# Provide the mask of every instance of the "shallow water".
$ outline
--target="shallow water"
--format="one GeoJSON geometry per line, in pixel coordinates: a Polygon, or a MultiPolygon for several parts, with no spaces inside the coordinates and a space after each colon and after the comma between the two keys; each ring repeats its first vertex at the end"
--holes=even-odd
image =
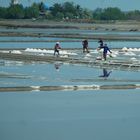
{"type": "Polygon", "coordinates": [[[5,140],[9,139],[12,140],[24,140],[30,139],[39,140],[37,139],[46,140],[46,139],[53,140],[59,140],[57,139],[66,140],[83,140],[87,139],[92,140],[94,139],[99,140],[105,139],[112,140],[116,140],[121,139],[126,140],[139,139],[140,137],[139,131],[140,127],[140,109],[139,111],[140,103],[140,97],[139,90],[120,90],[119,92],[114,90],[108,91],[81,91],[59,92],[56,91],[52,92],[33,92],[11,93],[0,93],[0,113],[1,111],[0,120],[0,139],[5,140]]]}
{"type": "MultiPolygon", "coordinates": [[[[8,42],[0,42],[0,48],[18,48],[16,49],[23,48],[53,48],[55,44],[55,42],[60,41],[61,45],[61,47],[65,49],[66,48],[81,48],[82,50],[82,40],[79,41],[73,40],[73,43],[72,41],[68,41],[68,39],[60,38],[33,38],[27,37],[29,38],[24,38],[22,39],[21,37],[21,40],[25,40],[25,41],[27,40],[28,42],[12,42],[14,41],[8,42]],[[48,40],[53,40],[53,42],[44,42],[48,40]],[[39,42],[33,42],[33,40],[36,41],[41,41],[39,42]],[[65,42],[61,42],[61,40],[63,41],[65,42]],[[64,41],[67,40],[66,42],[64,41]]],[[[107,43],[110,48],[121,48],[125,47],[130,48],[140,48],[140,42],[134,41],[107,41],[104,43],[107,43]]],[[[97,40],[89,40],[89,49],[98,49],[96,48],[100,45],[97,42],[97,40]]],[[[10,37],[5,39],[0,37],[0,40],[13,40],[15,41],[19,39],[16,37],[10,37]]]]}
{"type": "MultiPolygon", "coordinates": [[[[0,37],[0,48],[53,48],[56,41],[60,41],[63,48],[82,48],[81,42],[83,41],[79,39],[64,38],[60,38],[42,37],[15,37],[9,36],[11,37],[0,37]],[[6,42],[7,41],[9,42],[6,42]],[[17,41],[19,42],[16,42],[17,41]],[[53,42],[50,42],[51,41],[53,42]]],[[[96,35],[121,35],[126,36],[124,35],[130,36],[128,35],[136,36],[140,34],[140,32],[129,32],[111,31],[102,31],[86,30],[68,29],[40,29],[24,28],[12,29],[0,28],[0,31],[5,32],[21,32],[26,33],[24,32],[33,33],[37,33],[42,34],[40,33],[47,34],[62,34],[60,33],[67,34],[75,34],[96,35]]],[[[105,43],[107,43],[109,47],[114,48],[121,48],[125,47],[132,48],[139,48],[140,46],[140,42],[138,41],[105,41],[105,43]]],[[[89,48],[94,49],[95,49],[100,45],[96,42],[98,42],[98,40],[90,40],[89,38],[89,48]]]]}
{"type": "Polygon", "coordinates": [[[3,61],[3,64],[1,64],[0,79],[0,86],[2,87],[15,86],[46,86],[57,85],[55,86],[62,85],[76,85],[95,84],[99,85],[108,84],[132,84],[130,83],[136,84],[140,82],[140,80],[139,76],[140,76],[139,72],[131,71],[124,71],[111,69],[107,69],[103,68],[103,69],[91,67],[89,67],[81,65],[73,65],[66,63],[56,63],[52,64],[46,63],[29,63],[14,61],[3,61]]]}

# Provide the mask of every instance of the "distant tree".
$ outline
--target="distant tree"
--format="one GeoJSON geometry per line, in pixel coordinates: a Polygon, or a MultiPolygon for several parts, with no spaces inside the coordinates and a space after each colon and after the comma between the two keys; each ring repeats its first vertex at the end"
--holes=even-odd
{"type": "Polygon", "coordinates": [[[0,7],[0,18],[1,18],[5,19],[7,14],[7,8],[3,7],[0,7]]]}
{"type": "Polygon", "coordinates": [[[124,17],[124,15],[119,8],[115,8],[117,7],[113,8],[109,7],[109,8],[104,9],[104,11],[101,16],[101,19],[106,20],[114,20],[123,19],[124,17]]]}
{"type": "Polygon", "coordinates": [[[140,20],[140,11],[138,10],[134,10],[136,11],[130,11],[126,13],[126,18],[130,20],[140,20]]]}
{"type": "Polygon", "coordinates": [[[80,5],[77,5],[75,6],[76,10],[76,16],[75,14],[76,18],[82,18],[83,14],[83,7],[82,9],[80,5]]]}
{"type": "Polygon", "coordinates": [[[46,10],[45,5],[42,1],[40,4],[39,2],[39,11],[41,12],[45,12],[46,10]]]}
{"type": "Polygon", "coordinates": [[[100,20],[101,18],[101,14],[103,13],[103,9],[102,8],[98,8],[94,10],[93,13],[93,19],[100,20]]]}
{"type": "Polygon", "coordinates": [[[64,14],[61,12],[57,12],[56,17],[56,19],[63,19],[64,18],[64,14]]]}
{"type": "Polygon", "coordinates": [[[75,7],[73,2],[66,2],[62,5],[63,13],[70,13],[74,15],[75,13],[76,15],[76,9],[77,11],[76,7],[75,7]]]}
{"type": "Polygon", "coordinates": [[[54,18],[50,11],[47,11],[45,17],[47,18],[45,19],[53,20],[54,18]]]}
{"type": "Polygon", "coordinates": [[[24,9],[22,5],[20,4],[21,5],[17,4],[15,5],[9,5],[11,6],[7,8],[7,10],[6,17],[12,19],[19,19],[24,18],[24,9]]]}
{"type": "Polygon", "coordinates": [[[84,10],[83,8],[82,17],[82,18],[87,19],[91,19],[92,17],[92,11],[89,10],[85,8],[84,10]]]}
{"type": "Polygon", "coordinates": [[[55,3],[51,8],[50,6],[50,11],[53,17],[55,18],[58,12],[62,13],[63,11],[61,4],[55,3]]]}
{"type": "Polygon", "coordinates": [[[85,8],[81,8],[81,6],[79,5],[75,5],[74,2],[68,2],[68,1],[64,3],[56,3],[51,7],[47,9],[46,10],[46,5],[42,2],[38,3],[34,3],[29,7],[25,7],[24,9],[23,5],[13,3],[16,1],[12,0],[11,1],[10,6],[6,8],[7,7],[0,7],[0,18],[18,19],[25,18],[37,18],[41,15],[45,18],[53,20],[58,19],[62,20],[63,19],[88,19],[88,21],[93,19],[98,20],[140,20],[140,11],[138,10],[126,12],[122,12],[119,8],[115,7],[109,7],[104,9],[98,8],[93,11],[90,10],[85,8]]]}
{"type": "Polygon", "coordinates": [[[32,7],[26,7],[25,10],[25,18],[37,18],[39,15],[39,5],[36,3],[34,3],[30,6],[32,7]]]}
{"type": "Polygon", "coordinates": [[[100,8],[96,9],[93,13],[93,18],[100,20],[120,20],[125,18],[125,14],[118,8],[116,7],[114,8],[110,7],[108,8],[102,9],[100,8]]]}
{"type": "Polygon", "coordinates": [[[39,16],[39,12],[38,9],[37,9],[32,6],[30,7],[26,7],[25,10],[25,14],[24,18],[28,18],[26,19],[30,18],[28,19],[33,18],[37,18],[39,16]]]}
{"type": "Polygon", "coordinates": [[[55,4],[50,8],[50,12],[53,16],[54,18],[58,18],[58,14],[56,13],[59,13],[59,18],[61,14],[61,17],[65,16],[63,17],[66,19],[72,19],[87,18],[92,18],[92,12],[90,10],[86,9],[83,9],[79,6],[81,5],[76,5],[72,2],[66,2],[62,4],[55,3],[57,4],[55,4]]]}
{"type": "Polygon", "coordinates": [[[74,17],[73,13],[69,12],[65,13],[65,18],[68,19],[74,19],[74,17]]]}

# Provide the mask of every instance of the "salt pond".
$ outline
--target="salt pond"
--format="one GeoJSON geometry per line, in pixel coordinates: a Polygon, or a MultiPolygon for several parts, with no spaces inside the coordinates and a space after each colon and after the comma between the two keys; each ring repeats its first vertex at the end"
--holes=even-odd
{"type": "Polygon", "coordinates": [[[140,31],[116,31],[118,30],[114,31],[116,30],[112,31],[106,30],[101,31],[103,30],[82,29],[67,29],[63,28],[57,29],[59,28],[50,29],[52,28],[48,29],[48,28],[46,29],[42,28],[44,29],[37,28],[33,29],[35,28],[16,28],[18,29],[10,28],[0,28],[0,31],[3,32],[21,32],[19,33],[23,32],[22,33],[26,32],[31,33],[36,33],[51,34],[57,34],[61,33],[68,34],[66,33],[71,34],[81,34],[96,35],[127,35],[131,36],[132,35],[140,35],[140,31]]]}
{"type": "Polygon", "coordinates": [[[11,93],[0,93],[0,113],[1,111],[0,120],[0,139],[5,140],[9,139],[12,140],[24,140],[30,139],[39,140],[37,139],[46,140],[46,139],[53,140],[59,140],[57,139],[66,140],[86,140],[84,139],[94,140],[92,139],[101,140],[106,139],[110,140],[127,139],[125,140],[139,139],[140,137],[139,128],[140,130],[140,109],[139,111],[140,103],[140,94],[139,90],[118,90],[120,91],[112,90],[102,91],[81,91],[59,92],[55,91],[47,92],[33,92],[11,93]]]}
{"type": "MultiPolygon", "coordinates": [[[[44,140],[86,140],[84,139],[93,140],[101,140],[105,139],[110,140],[116,140],[121,139],[125,140],[140,139],[140,135],[139,131],[140,127],[140,101],[140,89],[125,89],[117,90],[114,89],[110,90],[89,90],[77,91],[79,90],[71,91],[37,91],[24,92],[26,91],[18,92],[0,92],[0,139],[5,140],[9,139],[12,140],[39,140],[37,139],[44,140]]],[[[58,62],[51,63],[41,62],[28,62],[18,61],[0,60],[0,87],[39,86],[82,85],[117,85],[140,84],[140,75],[139,71],[122,70],[110,68],[95,67],[58,62]]],[[[27,42],[29,43],[21,42],[0,42],[0,48],[42,48],[54,46],[54,42],[27,42]]],[[[122,47],[134,48],[140,46],[139,42],[123,41],[109,42],[107,43],[114,48],[124,48],[122,47]]],[[[81,48],[81,42],[63,42],[61,43],[64,48],[81,48]]],[[[98,44],[96,40],[89,42],[91,47],[95,48],[98,44]]],[[[6,40],[17,39],[16,37],[0,38],[6,40]]],[[[28,38],[29,40],[35,39],[37,38],[28,38]]],[[[28,39],[26,38],[19,38],[24,40],[28,39]]],[[[129,55],[124,57],[129,59],[129,55]]],[[[58,39],[51,40],[56,41],[60,39],[58,39]]],[[[136,59],[140,59],[138,55],[136,59]]]]}
{"type": "MultiPolygon", "coordinates": [[[[81,45],[82,40],[78,39],[71,39],[57,38],[43,37],[39,38],[35,37],[0,37],[0,48],[32,48],[53,48],[55,43],[55,42],[60,41],[62,48],[82,48],[82,43],[81,45]],[[7,41],[9,42],[6,42],[7,41]]],[[[140,44],[138,41],[105,41],[105,43],[107,43],[110,48],[121,48],[125,47],[130,48],[139,48],[140,44]]],[[[97,40],[89,40],[89,48],[92,49],[96,49],[98,46],[99,45],[97,40]]]]}
{"type": "Polygon", "coordinates": [[[6,87],[15,86],[46,86],[57,85],[55,86],[62,85],[79,85],[84,84],[82,85],[89,84],[94,84],[98,85],[109,84],[129,84],[133,83],[134,84],[138,84],[140,81],[139,76],[139,72],[131,71],[123,71],[103,68],[103,69],[78,65],[73,65],[66,63],[56,63],[52,64],[46,63],[29,63],[14,61],[3,61],[3,65],[1,62],[0,82],[0,86],[3,87],[8,86],[6,87]]]}

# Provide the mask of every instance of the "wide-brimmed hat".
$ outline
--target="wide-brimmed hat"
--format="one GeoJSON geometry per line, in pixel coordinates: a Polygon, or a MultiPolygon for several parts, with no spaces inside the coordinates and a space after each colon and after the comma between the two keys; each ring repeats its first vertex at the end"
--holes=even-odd
{"type": "Polygon", "coordinates": [[[57,42],[55,43],[59,45],[61,43],[57,42]]]}

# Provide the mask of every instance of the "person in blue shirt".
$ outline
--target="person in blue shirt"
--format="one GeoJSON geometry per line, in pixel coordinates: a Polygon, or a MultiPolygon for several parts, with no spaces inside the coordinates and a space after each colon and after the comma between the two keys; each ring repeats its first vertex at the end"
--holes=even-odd
{"type": "Polygon", "coordinates": [[[110,49],[108,47],[106,43],[104,46],[101,46],[97,49],[103,49],[103,57],[105,61],[106,61],[108,50],[111,54],[112,53],[110,49]]]}

